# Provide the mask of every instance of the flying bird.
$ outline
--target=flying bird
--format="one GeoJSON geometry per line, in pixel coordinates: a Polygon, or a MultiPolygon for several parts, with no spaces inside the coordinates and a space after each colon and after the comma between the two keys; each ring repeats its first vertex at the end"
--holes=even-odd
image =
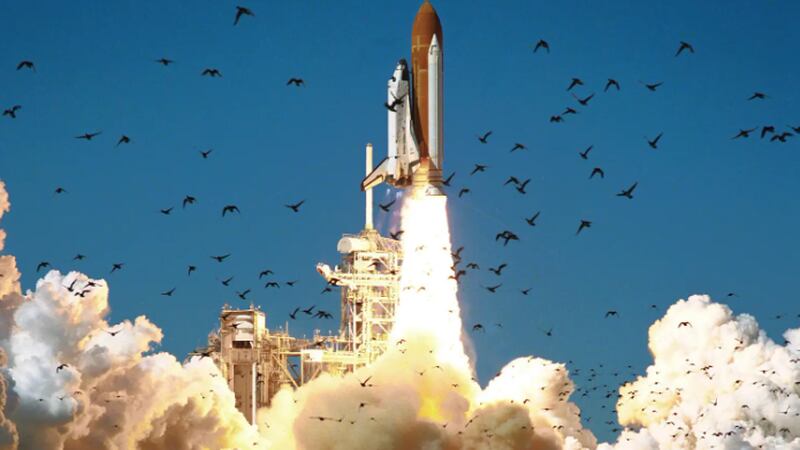
{"type": "Polygon", "coordinates": [[[609,78],[605,86],[604,91],[605,93],[610,87],[614,86],[618,92],[620,89],[620,85],[618,81],[614,79],[609,78]]]}
{"type": "Polygon", "coordinates": [[[570,83],[567,89],[565,90],[569,91],[571,90],[576,86],[583,86],[584,84],[582,80],[578,78],[572,78],[570,83]]]}
{"type": "Polygon", "coordinates": [[[583,106],[588,106],[589,101],[596,95],[593,93],[586,97],[582,99],[573,93],[573,97],[583,106]]]}
{"type": "Polygon", "coordinates": [[[88,132],[78,136],[75,136],[76,139],[83,139],[89,141],[93,139],[95,137],[101,134],[103,132],[99,131],[101,132],[88,133],[88,132]]]}
{"type": "Polygon", "coordinates": [[[675,57],[679,56],[684,50],[688,50],[690,53],[694,53],[695,51],[692,45],[684,41],[680,41],[680,44],[678,49],[676,53],[675,52],[675,57]]]}
{"type": "Polygon", "coordinates": [[[592,171],[590,175],[589,179],[592,179],[595,175],[599,175],[601,177],[599,178],[604,178],[604,171],[599,167],[595,167],[592,171]]]}
{"type": "Polygon", "coordinates": [[[588,156],[589,152],[593,149],[593,145],[591,145],[582,152],[579,152],[580,157],[585,160],[588,160],[588,156]]]}
{"type": "Polygon", "coordinates": [[[522,194],[526,194],[525,188],[529,183],[532,180],[529,178],[519,184],[516,188],[517,191],[522,194]]]}
{"type": "Polygon", "coordinates": [[[112,266],[110,273],[114,273],[115,271],[122,270],[124,263],[113,263],[112,266]]]}
{"type": "Polygon", "coordinates": [[[750,129],[740,129],[739,133],[733,137],[731,138],[733,139],[744,138],[748,138],[750,134],[751,133],[757,130],[757,128],[754,128],[750,129]]]}
{"type": "Polygon", "coordinates": [[[293,77],[288,80],[286,84],[288,86],[293,84],[297,87],[300,87],[305,85],[304,79],[300,78],[295,78],[293,77]]]}
{"type": "Polygon", "coordinates": [[[13,105],[12,107],[4,110],[2,114],[4,116],[8,116],[13,119],[14,119],[18,116],[16,116],[17,111],[18,111],[22,108],[21,105],[13,105]]]}
{"type": "Polygon", "coordinates": [[[533,216],[529,218],[525,218],[525,221],[531,226],[536,226],[536,224],[535,222],[538,218],[540,214],[540,211],[537,211],[533,216]]]}
{"type": "Polygon", "coordinates": [[[664,82],[659,82],[650,84],[644,83],[640,81],[647,89],[653,92],[655,92],[663,83],[664,82]]]}
{"type": "Polygon", "coordinates": [[[756,100],[754,99],[762,100],[767,98],[767,95],[762,92],[755,91],[748,99],[749,100],[756,100]]]}
{"type": "Polygon", "coordinates": [[[686,327],[692,327],[692,325],[691,323],[687,321],[683,321],[678,324],[677,328],[686,327]]]}
{"type": "Polygon", "coordinates": [[[479,141],[483,144],[487,144],[488,142],[488,138],[492,133],[492,131],[489,131],[487,132],[481,136],[479,134],[477,137],[479,141]]]}
{"type": "Polygon", "coordinates": [[[450,184],[456,173],[454,172],[447,177],[447,178],[443,180],[442,184],[445,186],[450,187],[450,184]]]}
{"type": "Polygon", "coordinates": [[[216,256],[211,256],[211,258],[215,260],[220,263],[221,263],[226,259],[231,256],[230,252],[229,254],[227,254],[216,256]]]}
{"type": "Polygon", "coordinates": [[[190,276],[192,273],[193,272],[197,270],[197,267],[192,265],[189,265],[187,269],[187,276],[190,276]]]}
{"type": "Polygon", "coordinates": [[[472,326],[472,331],[478,332],[476,331],[485,332],[484,326],[482,324],[478,323],[472,326]]]}
{"type": "Polygon", "coordinates": [[[201,76],[218,77],[222,77],[221,73],[218,69],[214,68],[206,68],[201,72],[201,76]]]}
{"type": "Polygon", "coordinates": [[[523,150],[527,148],[524,144],[519,143],[515,143],[515,144],[510,151],[512,153],[517,150],[523,150]]]}
{"type": "Polygon", "coordinates": [[[564,121],[564,120],[561,115],[553,115],[555,116],[551,116],[549,120],[552,123],[559,123],[564,121]]]}
{"type": "Polygon", "coordinates": [[[618,312],[615,310],[610,310],[606,312],[604,317],[606,318],[614,316],[619,316],[618,312]]]}
{"type": "Polygon", "coordinates": [[[395,199],[385,204],[379,204],[379,208],[385,212],[389,212],[392,206],[396,201],[396,199],[395,199]]]}
{"type": "Polygon", "coordinates": [[[182,202],[182,207],[185,208],[187,204],[192,205],[196,203],[196,198],[190,195],[186,195],[182,202]]]}
{"type": "Polygon", "coordinates": [[[580,224],[576,233],[576,235],[580,234],[583,229],[586,228],[590,228],[592,224],[592,222],[587,220],[582,220],[581,219],[580,224]]]}
{"type": "Polygon", "coordinates": [[[117,147],[122,144],[127,144],[131,143],[131,139],[126,135],[122,135],[119,139],[116,145],[116,147],[117,147]]]}
{"type": "Polygon", "coordinates": [[[550,47],[548,42],[542,39],[540,39],[533,47],[533,53],[537,53],[539,49],[543,49],[547,51],[547,53],[550,53],[550,47]]]}
{"type": "Polygon", "coordinates": [[[628,188],[623,190],[617,194],[616,195],[620,197],[624,197],[629,199],[633,199],[633,195],[632,194],[638,185],[638,182],[636,182],[628,188]]]}
{"type": "Polygon", "coordinates": [[[29,69],[35,72],[36,71],[35,66],[33,62],[28,60],[24,60],[22,61],[17,64],[16,69],[18,71],[24,68],[29,69]]]}
{"type": "Polygon", "coordinates": [[[770,125],[766,125],[762,127],[760,135],[761,139],[763,139],[768,133],[773,134],[775,133],[775,127],[770,125]]]}
{"type": "Polygon", "coordinates": [[[296,213],[299,212],[299,208],[304,204],[305,200],[302,200],[297,203],[293,204],[289,204],[285,205],[284,206],[290,209],[294,212],[296,213]]]}
{"type": "Polygon", "coordinates": [[[213,149],[209,149],[209,150],[199,152],[202,158],[204,159],[208,159],[209,155],[213,152],[213,149]]]}
{"type": "Polygon", "coordinates": [[[67,192],[64,188],[59,186],[54,190],[54,194],[62,194],[67,192]]]}
{"type": "Polygon", "coordinates": [[[268,269],[264,270],[259,273],[259,279],[260,279],[265,276],[273,275],[274,273],[272,270],[268,269]]]}
{"type": "Polygon", "coordinates": [[[486,165],[476,164],[473,166],[475,166],[473,170],[470,174],[471,175],[473,175],[478,172],[485,172],[485,170],[489,167],[486,165]]]}
{"type": "Polygon", "coordinates": [[[649,146],[653,149],[657,149],[658,147],[658,143],[661,138],[663,134],[663,132],[658,134],[653,140],[647,139],[648,143],[649,146]]]}
{"type": "Polygon", "coordinates": [[[47,261],[42,261],[37,265],[36,272],[39,272],[41,269],[50,267],[52,265],[47,261]]]}
{"type": "Polygon", "coordinates": [[[468,193],[471,192],[469,188],[462,188],[459,192],[458,196],[460,199],[463,195],[468,193]]]}
{"type": "Polygon", "coordinates": [[[491,268],[487,269],[489,270],[495,274],[495,275],[500,276],[503,270],[503,269],[507,267],[507,264],[505,263],[501,263],[498,267],[494,268],[489,267],[491,268]]]}
{"type": "Polygon", "coordinates": [[[231,204],[230,205],[226,205],[222,210],[222,217],[223,217],[228,213],[240,213],[240,212],[239,208],[235,205],[231,204]]]}
{"type": "Polygon", "coordinates": [[[175,61],[165,58],[162,57],[154,61],[166,67],[173,63],[175,61]]]}
{"type": "Polygon", "coordinates": [[[172,296],[176,289],[176,288],[173,287],[173,288],[167,291],[161,293],[162,296],[172,296]]]}
{"type": "Polygon", "coordinates": [[[244,16],[249,16],[253,17],[256,15],[249,8],[241,6],[236,6],[236,13],[234,22],[234,26],[238,24],[241,17],[244,16]]]}

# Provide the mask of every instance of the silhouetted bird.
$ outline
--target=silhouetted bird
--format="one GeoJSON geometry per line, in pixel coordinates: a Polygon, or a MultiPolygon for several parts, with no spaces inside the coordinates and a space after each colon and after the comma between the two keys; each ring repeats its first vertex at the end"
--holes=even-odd
{"type": "Polygon", "coordinates": [[[214,68],[206,68],[201,72],[201,76],[218,77],[222,77],[221,73],[218,69],[214,68]]]}
{"type": "Polygon", "coordinates": [[[22,108],[21,105],[13,105],[12,107],[4,110],[2,114],[4,116],[8,116],[13,119],[14,119],[18,116],[16,116],[17,111],[18,111],[22,108]]]}
{"type": "Polygon", "coordinates": [[[392,206],[396,201],[396,199],[391,201],[386,204],[379,204],[379,208],[385,212],[389,212],[392,206]]]}
{"type": "Polygon", "coordinates": [[[648,145],[653,149],[657,149],[658,143],[662,136],[663,136],[663,132],[661,133],[659,133],[653,140],[649,140],[648,138],[648,145]]]}
{"type": "Polygon", "coordinates": [[[757,99],[762,100],[767,98],[767,95],[761,92],[754,92],[748,99],[748,100],[752,100],[757,99]]]}
{"type": "Polygon", "coordinates": [[[201,157],[206,160],[213,151],[213,149],[211,149],[204,151],[200,151],[201,157]]]}
{"type": "Polygon", "coordinates": [[[487,132],[481,136],[479,134],[477,137],[479,141],[483,144],[487,144],[488,142],[488,138],[492,133],[492,131],[489,131],[487,132]]]}
{"type": "Polygon", "coordinates": [[[692,45],[686,42],[682,41],[681,41],[678,49],[676,53],[675,52],[675,57],[679,56],[684,50],[688,50],[690,53],[694,53],[694,49],[692,45]]]}
{"type": "Polygon", "coordinates": [[[196,198],[190,195],[186,195],[182,202],[182,207],[185,208],[187,204],[192,205],[196,203],[196,198]]]}
{"type": "Polygon", "coordinates": [[[578,78],[572,78],[570,83],[567,89],[565,90],[569,91],[571,90],[576,86],[582,86],[585,84],[578,78]]]}
{"type": "Polygon", "coordinates": [[[588,102],[593,98],[595,94],[593,93],[586,97],[582,99],[577,96],[573,93],[573,97],[583,106],[588,106],[588,102]]]}
{"type": "Polygon", "coordinates": [[[456,173],[454,172],[453,172],[445,179],[442,182],[444,186],[450,187],[450,184],[452,180],[456,173]]]}
{"type": "Polygon", "coordinates": [[[290,209],[294,212],[296,213],[299,212],[299,208],[304,204],[305,200],[302,200],[297,203],[293,204],[289,204],[285,205],[284,206],[290,209]]]}
{"type": "Polygon", "coordinates": [[[173,288],[169,290],[161,293],[162,296],[172,296],[176,289],[177,288],[173,288]]]}
{"type": "Polygon", "coordinates": [[[291,78],[287,81],[286,86],[294,84],[296,87],[304,86],[305,82],[302,78],[291,78]]]}
{"type": "Polygon", "coordinates": [[[101,134],[103,132],[95,132],[93,133],[84,133],[83,135],[75,136],[76,139],[83,139],[89,141],[91,140],[95,137],[101,134]]]}
{"type": "Polygon", "coordinates": [[[731,138],[733,139],[744,138],[748,138],[750,134],[751,133],[757,130],[757,128],[752,128],[754,129],[740,129],[739,133],[733,137],[731,138]]]}
{"type": "Polygon", "coordinates": [[[232,255],[230,254],[223,254],[225,255],[211,256],[211,258],[215,260],[219,263],[221,263],[226,259],[232,255]]]}
{"type": "Polygon", "coordinates": [[[590,145],[585,151],[581,152],[579,152],[580,157],[585,160],[588,160],[588,156],[589,152],[593,149],[593,145],[590,145]]]}
{"type": "Polygon", "coordinates": [[[651,84],[644,83],[640,81],[647,89],[653,92],[655,92],[663,83],[664,82],[660,82],[651,84]]]}
{"type": "Polygon", "coordinates": [[[460,198],[465,194],[469,193],[470,191],[470,189],[468,188],[462,188],[459,192],[458,197],[460,198]]]}
{"type": "Polygon", "coordinates": [[[590,228],[592,224],[592,222],[587,220],[582,220],[581,219],[580,224],[576,233],[576,235],[580,234],[583,229],[586,228],[590,228]]]}
{"type": "Polygon", "coordinates": [[[42,261],[37,265],[36,272],[38,272],[42,269],[45,268],[50,267],[50,263],[47,261],[42,261]]]}
{"type": "Polygon", "coordinates": [[[117,147],[122,144],[127,144],[131,143],[131,139],[126,135],[122,135],[119,139],[116,145],[117,147]]]}
{"type": "Polygon", "coordinates": [[[589,179],[593,178],[595,175],[599,175],[601,177],[599,178],[604,178],[604,172],[601,168],[597,167],[595,167],[592,171],[590,175],[589,179]]]}
{"type": "Polygon", "coordinates": [[[533,52],[536,53],[539,49],[543,49],[550,53],[550,47],[548,42],[542,39],[540,39],[533,47],[533,52]]]}
{"type": "Polygon", "coordinates": [[[241,6],[236,6],[236,13],[234,22],[234,26],[238,24],[242,16],[249,16],[253,17],[256,15],[249,8],[241,6]]]}
{"type": "Polygon", "coordinates": [[[228,213],[240,213],[240,212],[239,208],[235,205],[231,204],[232,205],[227,205],[222,209],[222,213],[221,213],[223,217],[228,213]]]}
{"type": "Polygon", "coordinates": [[[536,225],[535,221],[536,221],[540,214],[540,211],[537,211],[533,216],[529,218],[525,218],[525,220],[530,226],[534,226],[536,225]]]}
{"type": "Polygon", "coordinates": [[[620,85],[617,80],[609,78],[605,86],[604,91],[608,91],[609,88],[613,86],[614,87],[619,91],[620,89],[620,85]]]}
{"type": "Polygon", "coordinates": [[[524,144],[519,143],[515,143],[515,144],[510,151],[512,153],[517,150],[523,150],[527,148],[524,144]]]}
{"type": "Polygon", "coordinates": [[[28,60],[24,60],[20,62],[19,62],[15,69],[18,71],[24,68],[29,69],[35,72],[35,66],[33,62],[28,60]]]}
{"type": "Polygon", "coordinates": [[[489,167],[486,165],[477,164],[473,165],[475,166],[473,170],[470,175],[473,175],[478,172],[485,172],[485,170],[489,167]]]}
{"type": "Polygon", "coordinates": [[[638,182],[636,182],[627,189],[622,190],[620,193],[616,194],[616,195],[621,197],[625,197],[629,199],[633,199],[633,195],[632,194],[638,185],[638,182]]]}
{"type": "Polygon", "coordinates": [[[167,66],[173,63],[175,61],[165,58],[161,58],[154,61],[166,67],[167,66]]]}

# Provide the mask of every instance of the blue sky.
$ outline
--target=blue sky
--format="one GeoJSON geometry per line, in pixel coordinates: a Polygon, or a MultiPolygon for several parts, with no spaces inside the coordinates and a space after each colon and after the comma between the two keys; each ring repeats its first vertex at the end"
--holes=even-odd
{"type": "MultiPolygon", "coordinates": [[[[504,324],[474,338],[479,376],[485,381],[514,356],[533,354],[602,373],[599,389],[605,391],[648,364],[647,327],[676,299],[704,292],[756,317],[773,338],[799,322],[796,283],[800,246],[794,230],[800,218],[800,136],[781,144],[755,138],[731,140],[740,128],[800,126],[796,22],[800,4],[791,1],[669,2],[463,2],[435,1],[444,28],[446,172],[456,171],[453,186],[472,189],[466,197],[449,199],[454,245],[465,245],[464,258],[486,267],[508,262],[497,295],[480,288],[501,281],[485,270],[466,276],[460,295],[466,323],[504,324]],[[572,76],[585,81],[577,95],[596,94],[588,107],[580,107],[566,90],[572,76]],[[532,179],[526,196],[501,185],[509,175],[532,179]],[[513,229],[522,239],[504,248],[493,239],[501,229],[513,229]],[[580,111],[559,125],[547,121],[568,105],[580,111]],[[636,180],[640,183],[631,201],[613,195],[636,180]],[[681,39],[693,43],[697,53],[673,57],[681,39]],[[552,53],[532,53],[530,46],[541,38],[550,42],[552,53]],[[602,92],[607,77],[621,82],[621,92],[602,92]],[[538,227],[530,229],[522,219],[541,209],[538,227]],[[579,219],[593,220],[594,226],[575,237],[579,219]],[[474,162],[490,165],[488,172],[469,177],[474,162]],[[658,151],[649,148],[645,140],[663,132],[658,151]],[[603,167],[606,179],[587,179],[594,166],[603,167]],[[639,82],[664,82],[657,92],[648,92],[639,82]],[[474,136],[488,130],[495,132],[484,146],[474,136]],[[746,101],[755,90],[768,94],[766,101],[746,101]],[[515,142],[527,144],[528,151],[508,153],[515,142]],[[602,319],[608,309],[620,311],[620,319],[602,319]],[[593,144],[588,162],[577,154],[593,144]],[[530,286],[530,297],[517,292],[530,286]]],[[[35,286],[37,262],[46,260],[62,271],[77,270],[109,280],[113,321],[145,314],[166,331],[162,348],[180,356],[204,342],[223,303],[244,304],[233,291],[252,288],[251,299],[266,310],[270,327],[282,325],[293,308],[312,304],[337,313],[339,296],[319,294],[323,284],[313,267],[318,261],[336,263],[336,239],[362,227],[363,145],[373,141],[378,156],[386,149],[385,84],[398,58],[409,56],[410,28],[419,2],[247,2],[256,15],[232,27],[235,3],[202,0],[149,2],[119,1],[101,7],[90,1],[5,2],[0,8],[4,42],[0,52],[0,106],[23,105],[16,119],[0,119],[0,175],[11,193],[12,211],[1,224],[8,231],[7,252],[17,255],[26,289],[35,286]],[[294,289],[265,290],[257,274],[270,267],[279,281],[300,280],[294,289]],[[240,207],[240,216],[220,218],[221,207],[232,202],[240,207]],[[299,215],[290,213],[283,204],[307,199],[299,215]],[[23,59],[35,61],[37,72],[14,70],[23,59]],[[198,198],[198,204],[181,210],[180,201],[188,193],[198,198]],[[78,134],[103,130],[91,143],[72,138],[78,134]],[[305,78],[304,89],[284,86],[289,77],[305,78]],[[200,77],[205,67],[219,68],[223,78],[200,77]],[[176,61],[166,69],[152,61],[163,56],[176,61]],[[132,144],[114,147],[121,134],[131,136],[132,144]],[[125,262],[124,271],[108,274],[114,262],[125,262]],[[233,254],[220,265],[210,255],[233,254]],[[76,252],[88,255],[83,263],[70,260],[76,252]],[[199,266],[190,279],[185,275],[188,264],[199,266]],[[231,289],[218,281],[234,275],[231,289]],[[158,293],[176,287],[172,299],[158,293]],[[206,161],[198,151],[215,149],[206,161]],[[157,212],[175,206],[171,217],[157,212]],[[69,192],[55,197],[58,185],[69,192]]],[[[607,439],[612,407],[598,392],[577,400],[595,433],[607,439]]],[[[336,329],[336,321],[304,321],[290,325],[297,334],[336,329]]],[[[375,193],[379,202],[392,195],[382,188],[375,193]]]]}

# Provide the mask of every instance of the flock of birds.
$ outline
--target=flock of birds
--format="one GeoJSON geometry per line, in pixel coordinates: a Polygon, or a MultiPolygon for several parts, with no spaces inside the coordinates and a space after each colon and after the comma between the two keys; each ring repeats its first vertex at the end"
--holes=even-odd
{"type": "MultiPolygon", "coordinates": [[[[586,384],[573,391],[566,387],[556,395],[559,401],[565,401],[573,392],[583,398],[595,395],[615,403],[619,397],[619,385],[626,383],[620,379],[618,385],[600,381],[602,376],[623,377],[622,370],[608,369],[601,364],[596,368],[583,369],[570,366],[571,375],[586,384]]],[[[588,108],[596,96],[595,92],[578,93],[587,86],[579,77],[568,79],[566,90],[576,103],[549,117],[549,122],[556,124],[565,122],[581,108],[588,108]]],[[[784,128],[774,125],[761,125],[733,132],[732,139],[748,139],[753,134],[773,142],[784,143],[800,132],[800,125],[784,128]]],[[[277,281],[272,269],[263,269],[249,281],[263,283],[264,290],[295,286],[298,280],[277,281]]],[[[469,271],[480,270],[478,262],[470,262],[460,269],[463,247],[459,247],[453,254],[453,278],[459,282],[469,271]]],[[[332,319],[334,315],[313,305],[307,308],[297,307],[288,315],[292,321],[302,316],[321,319],[332,319]]],[[[91,280],[82,283],[75,279],[63,287],[75,296],[84,297],[99,283],[91,280]]],[[[247,300],[252,291],[249,287],[233,288],[234,275],[218,281],[241,300],[247,300]]],[[[509,176],[503,185],[512,187],[521,195],[526,195],[531,179],[509,176]]],[[[17,120],[25,111],[23,105],[15,104],[3,108],[2,119],[17,120]]],[[[638,180],[622,186],[616,196],[625,200],[632,200],[639,184],[638,180]]],[[[514,231],[506,229],[498,232],[494,239],[506,246],[520,238],[514,231]]],[[[234,12],[234,27],[246,19],[255,17],[255,13],[249,8],[237,6],[234,12]]],[[[311,416],[309,420],[355,424],[357,419],[350,417],[311,416]]],[[[78,133],[73,138],[89,142],[100,139],[105,135],[102,130],[78,133]]],[[[684,57],[696,52],[691,43],[681,41],[673,57],[684,57]]],[[[659,150],[665,133],[659,132],[642,143],[652,150],[659,150]]],[[[609,78],[603,85],[603,93],[619,91],[624,87],[617,79],[609,78]]],[[[307,200],[302,199],[282,205],[292,214],[300,214],[307,200]]],[[[220,211],[221,218],[241,214],[241,209],[235,204],[225,204],[220,211]]],[[[16,71],[37,72],[35,61],[21,60],[16,65],[16,71]]],[[[646,92],[655,93],[663,86],[664,81],[638,82],[646,92]]],[[[588,218],[579,218],[575,235],[580,235],[590,229],[594,223],[588,218]]],[[[547,41],[540,40],[531,47],[534,54],[550,53],[551,47],[547,41]]],[[[469,175],[469,180],[476,180],[479,175],[490,169],[488,164],[475,164],[469,175]]],[[[224,76],[218,67],[205,67],[199,74],[204,77],[217,78],[224,76]]],[[[178,203],[181,209],[191,208],[199,199],[188,193],[178,203]]],[[[130,135],[122,134],[113,140],[116,147],[130,145],[135,141],[130,135]]],[[[605,179],[606,175],[602,167],[594,165],[589,172],[588,179],[605,179]]],[[[475,136],[480,145],[489,145],[494,132],[490,130],[475,136]]],[[[524,220],[528,227],[535,227],[542,212],[537,210],[524,220]]],[[[713,367],[696,368],[692,362],[687,360],[687,370],[695,370],[712,377],[713,367]]],[[[593,146],[589,146],[576,154],[582,161],[591,161],[593,146]]],[[[176,208],[175,204],[160,207],[154,213],[170,217],[176,208]]],[[[285,86],[304,87],[306,80],[298,77],[289,77],[285,86]]],[[[770,97],[766,94],[757,90],[744,101],[764,101],[770,97]]],[[[109,274],[114,274],[125,269],[125,262],[118,261],[110,264],[109,274]]],[[[487,269],[499,278],[508,264],[502,263],[487,269]]],[[[212,263],[223,264],[232,254],[210,255],[212,263]]],[[[168,68],[176,61],[162,57],[154,60],[155,64],[168,68]]],[[[457,197],[461,198],[472,192],[470,187],[463,185],[457,188],[457,197]]],[[[528,150],[528,146],[517,141],[510,149],[511,153],[528,150]]],[[[500,282],[483,287],[492,295],[504,285],[500,282]]],[[[381,211],[389,213],[397,200],[379,204],[381,211]]],[[[186,276],[190,277],[198,271],[199,263],[186,266],[186,276]]],[[[171,297],[177,292],[174,285],[158,293],[165,297],[171,297]]],[[[37,263],[36,272],[51,268],[52,264],[47,260],[37,263]]],[[[432,371],[424,368],[414,369],[420,377],[442,368],[435,365],[432,371]]],[[[369,409],[369,403],[359,401],[353,410],[359,412],[369,409]]],[[[199,151],[199,157],[205,160],[212,158],[213,149],[199,151]]],[[[453,187],[456,174],[452,172],[444,181],[445,187],[453,187]]],[[[485,332],[487,325],[476,323],[470,326],[473,332],[485,332]]],[[[57,185],[52,194],[58,196],[67,194],[69,190],[57,185]]],[[[384,103],[385,108],[392,111],[403,99],[396,99],[392,104],[384,103]]],[[[605,318],[619,317],[620,313],[614,309],[605,312],[605,318]]],[[[360,383],[361,387],[367,389],[374,386],[370,377],[360,383]]],[[[327,283],[322,290],[322,294],[333,292],[334,283],[327,283]]],[[[620,431],[613,420],[605,421],[612,432],[620,431]]],[[[389,233],[393,239],[401,239],[402,229],[389,233]]],[[[87,258],[86,254],[78,253],[71,259],[76,262],[87,258]]],[[[675,424],[675,435],[689,431],[675,424]]],[[[68,368],[68,364],[59,364],[55,369],[57,373],[68,368]]],[[[553,337],[553,329],[540,330],[547,337],[553,337]]],[[[530,295],[531,287],[518,290],[524,296],[530,295]]],[[[691,321],[680,322],[679,327],[691,327],[691,321]]],[[[108,335],[116,336],[121,330],[107,330],[108,335]]],[[[800,416],[800,412],[787,410],[785,414],[800,416]]],[[[601,408],[613,411],[613,405],[603,404],[601,408]]],[[[467,427],[478,417],[473,417],[463,428],[467,427]]],[[[502,323],[494,323],[495,328],[502,328],[502,323]]],[[[787,395],[780,392],[773,392],[769,395],[787,395]]],[[[726,432],[733,433],[741,431],[733,429],[726,432]]],[[[377,420],[370,416],[366,420],[377,420]]],[[[542,390],[551,388],[543,385],[542,390]]]]}

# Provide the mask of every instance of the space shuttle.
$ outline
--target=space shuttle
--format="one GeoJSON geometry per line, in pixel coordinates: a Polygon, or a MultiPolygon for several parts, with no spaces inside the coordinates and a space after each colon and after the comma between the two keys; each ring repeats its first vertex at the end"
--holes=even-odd
{"type": "Polygon", "coordinates": [[[437,14],[430,2],[426,0],[418,10],[412,29],[411,66],[403,58],[399,61],[388,83],[386,107],[388,118],[388,140],[387,155],[361,182],[361,190],[368,190],[383,182],[399,188],[412,188],[421,190],[429,195],[444,195],[442,190],[443,148],[443,77],[442,28],[437,14]]]}

